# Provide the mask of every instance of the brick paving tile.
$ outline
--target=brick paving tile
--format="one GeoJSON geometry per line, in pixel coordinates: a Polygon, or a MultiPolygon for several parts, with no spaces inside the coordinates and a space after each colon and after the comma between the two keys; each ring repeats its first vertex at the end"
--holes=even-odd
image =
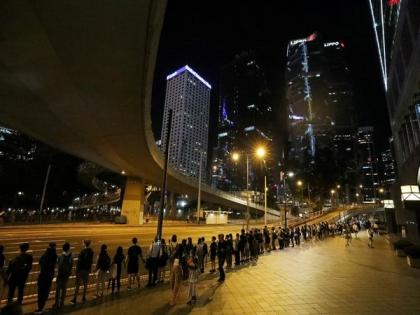
{"type": "Polygon", "coordinates": [[[385,238],[379,236],[375,240],[375,249],[368,248],[365,233],[360,233],[362,237],[353,240],[351,246],[346,248],[342,238],[336,237],[320,242],[309,242],[298,248],[291,248],[281,251],[274,251],[261,257],[256,264],[245,266],[227,273],[226,282],[220,285],[215,282],[217,274],[212,275],[206,274],[198,284],[198,303],[193,307],[186,305],[187,286],[183,285],[178,305],[169,307],[170,293],[168,284],[148,290],[143,289],[137,292],[124,292],[118,298],[106,297],[104,303],[93,302],[83,307],[66,307],[64,312],[78,315],[137,314],[173,314],[177,315],[188,314],[331,314],[420,314],[420,270],[408,268],[406,260],[395,256],[385,238]]]}

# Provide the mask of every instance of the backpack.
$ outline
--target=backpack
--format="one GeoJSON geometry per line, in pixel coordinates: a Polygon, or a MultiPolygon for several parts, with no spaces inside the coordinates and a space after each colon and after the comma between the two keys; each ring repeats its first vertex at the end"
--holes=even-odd
{"type": "Polygon", "coordinates": [[[67,277],[68,277],[71,275],[72,269],[72,256],[70,253],[68,256],[62,255],[61,258],[58,268],[58,276],[67,277]]]}

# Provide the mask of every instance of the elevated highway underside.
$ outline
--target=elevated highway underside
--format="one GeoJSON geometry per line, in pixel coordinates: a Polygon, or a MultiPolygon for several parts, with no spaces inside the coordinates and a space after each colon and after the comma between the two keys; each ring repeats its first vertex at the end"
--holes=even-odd
{"type": "MultiPolygon", "coordinates": [[[[124,0],[114,1],[92,0],[59,1],[49,0],[28,1],[20,0],[3,0],[0,4],[0,99],[0,124],[19,130],[61,150],[98,164],[118,173],[124,170],[137,191],[131,196],[133,202],[125,203],[126,207],[137,207],[137,213],[142,204],[138,199],[144,195],[139,191],[144,183],[160,185],[162,176],[162,156],[155,145],[151,125],[151,100],[154,69],[166,4],[165,0],[124,0]]],[[[246,201],[204,185],[202,192],[202,200],[243,211],[246,206],[246,201]]],[[[196,195],[198,186],[170,168],[168,179],[168,190],[178,193],[196,195]]],[[[252,204],[251,207],[263,211],[262,207],[252,204]]],[[[271,215],[278,215],[278,211],[270,209],[271,215]]]]}

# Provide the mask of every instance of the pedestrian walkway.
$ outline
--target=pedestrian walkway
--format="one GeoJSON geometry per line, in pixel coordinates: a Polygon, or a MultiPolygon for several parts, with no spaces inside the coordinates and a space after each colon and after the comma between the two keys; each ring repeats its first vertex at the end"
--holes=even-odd
{"type": "Polygon", "coordinates": [[[405,259],[396,257],[384,237],[377,237],[373,249],[368,248],[366,234],[363,230],[359,239],[353,239],[351,246],[345,248],[345,240],[338,236],[321,242],[307,243],[298,248],[291,248],[281,251],[275,251],[261,257],[257,264],[244,266],[227,274],[225,283],[218,285],[216,275],[204,274],[198,284],[198,303],[193,307],[186,305],[187,285],[183,287],[178,305],[173,307],[169,306],[170,294],[168,285],[160,286],[149,290],[143,289],[137,292],[124,292],[118,297],[109,297],[89,303],[80,308],[72,306],[66,307],[65,312],[79,315],[134,314],[312,314],[420,314],[420,270],[412,269],[408,267],[405,259]]]}

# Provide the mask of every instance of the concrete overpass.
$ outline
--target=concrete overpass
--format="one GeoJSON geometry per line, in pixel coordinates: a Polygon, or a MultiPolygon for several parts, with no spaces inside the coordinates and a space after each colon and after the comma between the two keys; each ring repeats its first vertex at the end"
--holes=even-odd
{"type": "MultiPolygon", "coordinates": [[[[162,175],[162,156],[155,145],[151,124],[151,100],[154,69],[166,4],[165,0],[77,0],[71,1],[49,0],[2,0],[0,4],[0,124],[19,130],[61,150],[98,164],[118,173],[123,171],[128,178],[122,212],[128,216],[130,223],[141,222],[145,182],[160,186],[162,175]]],[[[204,185],[202,192],[202,200],[241,210],[245,209],[246,201],[204,185]]],[[[197,184],[169,169],[168,190],[194,196],[197,192],[197,184]]],[[[269,214],[279,216],[278,211],[269,208],[269,214]]],[[[262,206],[250,205],[255,209],[263,211],[262,206]]]]}

